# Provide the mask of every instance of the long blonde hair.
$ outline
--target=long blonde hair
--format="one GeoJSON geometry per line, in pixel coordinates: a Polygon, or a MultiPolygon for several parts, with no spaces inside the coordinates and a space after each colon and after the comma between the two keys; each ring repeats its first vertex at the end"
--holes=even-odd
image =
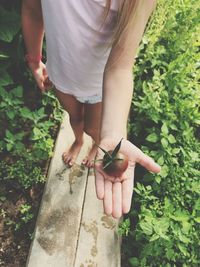
{"type": "MultiPolygon", "coordinates": [[[[119,8],[117,15],[117,20],[113,34],[112,39],[111,37],[111,42],[109,46],[114,46],[118,43],[119,43],[122,36],[126,33],[129,26],[133,20],[135,13],[135,11],[137,7],[140,0],[119,0],[120,3],[119,8]]],[[[109,11],[111,7],[111,2],[114,0],[106,0],[106,5],[103,16],[103,23],[104,23],[109,13],[109,11]]]]}

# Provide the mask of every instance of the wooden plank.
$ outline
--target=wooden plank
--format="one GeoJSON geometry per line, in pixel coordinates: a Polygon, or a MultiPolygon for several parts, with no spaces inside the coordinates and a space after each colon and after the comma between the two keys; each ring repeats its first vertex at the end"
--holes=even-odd
{"type": "Polygon", "coordinates": [[[63,162],[61,156],[65,148],[69,146],[74,140],[74,136],[69,123],[68,113],[65,113],[64,119],[57,139],[53,158],[52,158],[48,175],[40,208],[35,229],[34,235],[27,262],[27,267],[68,267],[72,267],[74,264],[80,227],[80,222],[82,214],[82,208],[84,199],[88,170],[89,169],[81,166],[81,161],[87,152],[88,148],[91,144],[91,138],[85,134],[84,139],[85,141],[78,157],[77,162],[72,168],[68,168],[63,162]]]}
{"type": "Polygon", "coordinates": [[[103,212],[103,205],[102,201],[98,200],[96,196],[94,177],[94,170],[90,168],[87,185],[84,205],[80,231],[75,262],[75,267],[98,267],[103,266],[108,267],[120,267],[121,265],[120,249],[121,245],[121,239],[117,232],[117,228],[120,220],[115,219],[110,216],[106,216],[103,212]]]}

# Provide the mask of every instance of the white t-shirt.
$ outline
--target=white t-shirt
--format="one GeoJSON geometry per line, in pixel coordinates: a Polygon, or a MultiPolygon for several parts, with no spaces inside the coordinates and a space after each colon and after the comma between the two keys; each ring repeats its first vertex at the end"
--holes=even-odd
{"type": "Polygon", "coordinates": [[[110,52],[108,45],[111,38],[116,21],[119,0],[112,1],[111,8],[109,12],[109,15],[103,28],[100,28],[103,11],[107,0],[42,0],[42,8],[44,23],[47,51],[47,71],[50,79],[58,90],[79,97],[90,96],[98,94],[102,95],[102,88],[103,74],[106,62],[110,52]]]}

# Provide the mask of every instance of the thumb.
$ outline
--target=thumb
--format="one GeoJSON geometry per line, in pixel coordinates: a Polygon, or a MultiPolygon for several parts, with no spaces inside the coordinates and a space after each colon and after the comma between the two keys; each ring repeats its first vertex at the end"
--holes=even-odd
{"type": "Polygon", "coordinates": [[[43,79],[42,78],[38,78],[37,76],[36,81],[38,86],[42,92],[43,94],[45,92],[45,88],[43,79]]]}
{"type": "Polygon", "coordinates": [[[47,78],[48,76],[46,66],[44,66],[42,71],[43,73],[44,78],[47,78]]]}
{"type": "Polygon", "coordinates": [[[150,157],[146,155],[141,151],[138,153],[138,157],[136,162],[143,166],[144,167],[148,170],[155,173],[159,173],[161,170],[160,164],[159,166],[151,157],[150,157]]]}

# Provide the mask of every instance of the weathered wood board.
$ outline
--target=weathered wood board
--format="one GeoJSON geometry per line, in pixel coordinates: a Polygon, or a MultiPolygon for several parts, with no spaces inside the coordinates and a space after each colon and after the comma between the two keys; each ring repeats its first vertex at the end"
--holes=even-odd
{"type": "Polygon", "coordinates": [[[84,144],[78,157],[77,162],[73,167],[69,168],[62,162],[62,153],[74,140],[74,136],[71,128],[69,122],[68,114],[66,112],[56,142],[54,154],[52,158],[37,220],[33,239],[28,256],[26,267],[94,267],[99,266],[120,267],[120,247],[121,241],[117,234],[116,229],[118,221],[104,215],[102,207],[102,202],[96,198],[93,170],[88,173],[88,168],[81,166],[81,162],[92,143],[90,137],[84,134],[84,144]]]}

